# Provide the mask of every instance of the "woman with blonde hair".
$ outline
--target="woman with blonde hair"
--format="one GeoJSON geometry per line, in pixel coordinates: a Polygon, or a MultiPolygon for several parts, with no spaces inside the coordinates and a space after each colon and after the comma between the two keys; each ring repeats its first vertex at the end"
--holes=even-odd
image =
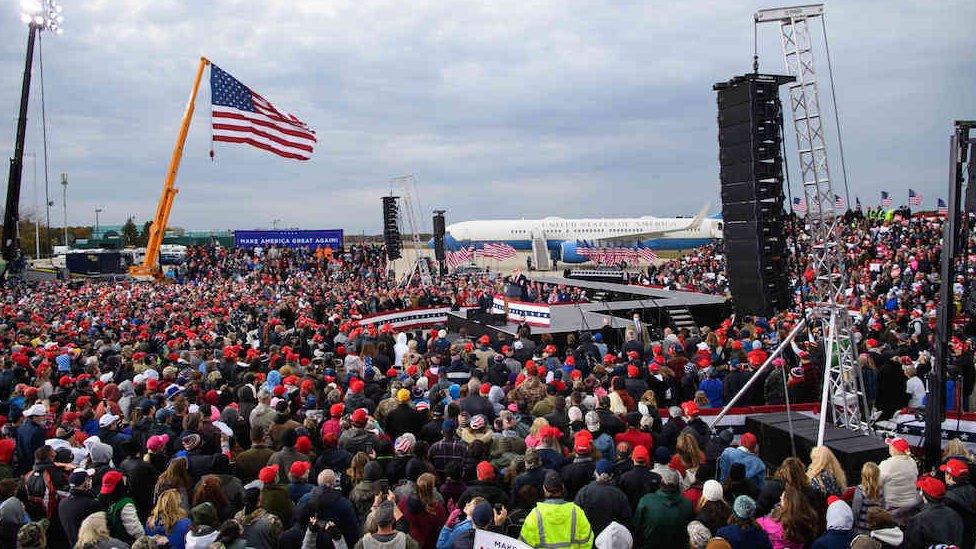
{"type": "Polygon", "coordinates": [[[964,442],[960,438],[955,438],[948,441],[942,455],[943,463],[951,458],[961,459],[970,464],[974,463],[974,456],[968,450],[964,442]]]}
{"type": "Polygon", "coordinates": [[[525,443],[527,448],[535,448],[539,446],[542,441],[542,437],[540,433],[542,429],[549,426],[549,422],[543,417],[536,417],[529,430],[529,434],[525,438],[525,443]]]}
{"type": "Polygon", "coordinates": [[[184,549],[186,535],[189,530],[191,523],[182,501],[180,493],[175,489],[169,489],[160,494],[156,504],[149,516],[146,523],[146,535],[158,535],[165,536],[168,540],[169,547],[173,549],[184,549]]]}
{"type": "Polygon", "coordinates": [[[865,533],[870,531],[867,517],[869,509],[873,507],[884,507],[881,485],[881,472],[879,466],[873,462],[866,462],[861,468],[861,483],[856,487],[851,504],[854,520],[854,528],[856,533],[865,533]]]}
{"type": "Polygon", "coordinates": [[[90,515],[83,520],[79,528],[78,535],[78,539],[74,549],[128,549],[129,545],[121,541],[110,536],[107,524],[106,514],[103,512],[97,512],[90,515]]]}
{"type": "Polygon", "coordinates": [[[824,499],[830,496],[841,496],[847,488],[846,476],[833,452],[827,446],[818,446],[811,449],[810,456],[811,462],[806,471],[806,475],[812,487],[821,494],[824,499]]]}

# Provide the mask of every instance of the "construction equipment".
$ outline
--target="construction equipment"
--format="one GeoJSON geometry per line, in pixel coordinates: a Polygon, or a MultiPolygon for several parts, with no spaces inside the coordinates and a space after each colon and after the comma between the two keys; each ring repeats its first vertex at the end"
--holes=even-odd
{"type": "Polygon", "coordinates": [[[202,78],[204,70],[211,62],[205,57],[201,57],[186,108],[182,120],[176,143],[172,155],[155,215],[149,229],[149,236],[144,260],[142,264],[131,267],[129,273],[133,277],[144,279],[162,279],[163,275],[159,265],[160,250],[167,226],[169,217],[176,195],[179,191],[175,186],[175,181],[181,162],[185,143],[195,107],[195,101],[202,78]]]}

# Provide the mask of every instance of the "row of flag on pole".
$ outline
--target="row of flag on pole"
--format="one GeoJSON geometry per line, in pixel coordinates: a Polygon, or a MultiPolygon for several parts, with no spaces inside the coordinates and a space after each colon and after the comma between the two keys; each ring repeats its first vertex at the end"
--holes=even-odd
{"type": "MultiPolygon", "coordinates": [[[[577,253],[595,263],[607,265],[615,265],[622,262],[635,263],[642,261],[651,263],[659,258],[652,249],[644,247],[602,247],[586,245],[577,247],[577,253]]],[[[505,260],[516,256],[516,250],[510,245],[503,243],[486,243],[479,249],[469,246],[453,251],[448,251],[445,255],[445,263],[449,269],[455,269],[477,258],[500,260],[505,260]]]]}
{"type": "Polygon", "coordinates": [[[481,249],[475,249],[472,245],[455,251],[450,251],[445,254],[445,262],[448,268],[453,269],[470,262],[476,257],[487,259],[500,260],[505,260],[516,256],[516,250],[510,245],[503,243],[485,243],[481,249]]]}
{"type": "Polygon", "coordinates": [[[624,262],[633,264],[642,261],[650,263],[659,258],[652,249],[644,247],[633,248],[625,247],[606,247],[582,246],[577,248],[577,253],[595,263],[607,265],[615,265],[624,262]]]}
{"type": "MultiPolygon", "coordinates": [[[[807,204],[804,197],[794,197],[792,203],[792,208],[795,213],[799,215],[805,215],[807,212],[807,204]]],[[[921,206],[923,199],[922,194],[911,189],[908,189],[908,206],[917,207],[921,206]]],[[[880,204],[882,208],[891,208],[893,204],[893,200],[890,194],[886,191],[880,191],[880,204]]],[[[835,210],[847,210],[847,205],[846,200],[842,197],[834,194],[834,206],[835,210]]],[[[946,203],[943,199],[937,198],[937,207],[938,213],[943,214],[947,213],[947,207],[946,203]]],[[[854,209],[858,210],[862,209],[859,197],[855,197],[855,202],[854,209]]]]}

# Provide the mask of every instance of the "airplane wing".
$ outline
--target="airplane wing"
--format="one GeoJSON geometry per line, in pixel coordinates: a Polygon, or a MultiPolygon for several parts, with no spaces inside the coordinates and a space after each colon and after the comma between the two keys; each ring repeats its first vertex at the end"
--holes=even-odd
{"type": "Polygon", "coordinates": [[[672,229],[657,231],[641,232],[619,235],[596,240],[596,246],[603,246],[615,244],[630,243],[661,237],[671,233],[697,229],[705,218],[707,214],[710,204],[706,202],[702,208],[690,222],[686,225],[672,229]]]}

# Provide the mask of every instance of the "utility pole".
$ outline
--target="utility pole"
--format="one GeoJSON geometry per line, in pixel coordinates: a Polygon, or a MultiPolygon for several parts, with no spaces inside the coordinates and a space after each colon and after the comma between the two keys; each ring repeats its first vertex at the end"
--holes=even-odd
{"type": "Polygon", "coordinates": [[[67,208],[67,203],[66,198],[67,194],[68,178],[66,172],[61,172],[61,182],[63,193],[62,201],[63,219],[63,246],[68,246],[67,208]]]}

